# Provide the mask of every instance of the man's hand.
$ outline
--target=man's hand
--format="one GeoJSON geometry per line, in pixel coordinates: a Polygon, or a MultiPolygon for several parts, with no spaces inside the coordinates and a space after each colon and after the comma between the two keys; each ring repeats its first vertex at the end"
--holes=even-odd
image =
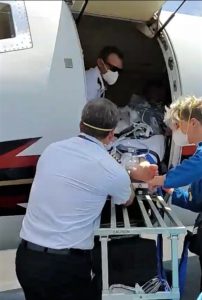
{"type": "Polygon", "coordinates": [[[158,166],[156,165],[150,164],[149,162],[145,161],[143,162],[141,162],[137,167],[130,170],[130,175],[132,180],[146,181],[144,182],[146,182],[154,178],[154,176],[158,174],[158,166]]]}
{"type": "Polygon", "coordinates": [[[172,195],[174,190],[173,188],[167,189],[163,188],[163,189],[167,194],[172,195]]]}
{"type": "Polygon", "coordinates": [[[160,187],[164,185],[165,177],[163,176],[155,176],[153,179],[148,182],[149,183],[149,187],[153,188],[160,187]]]}

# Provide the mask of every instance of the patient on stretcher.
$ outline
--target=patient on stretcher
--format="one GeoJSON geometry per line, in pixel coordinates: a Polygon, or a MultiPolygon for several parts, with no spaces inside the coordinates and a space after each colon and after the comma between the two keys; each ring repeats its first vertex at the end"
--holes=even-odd
{"type": "Polygon", "coordinates": [[[164,102],[166,98],[165,89],[161,83],[149,82],[145,87],[142,95],[133,94],[127,106],[120,108],[120,120],[118,124],[116,129],[116,133],[118,137],[127,136],[127,140],[123,140],[122,144],[127,145],[132,144],[130,145],[134,147],[148,149],[155,152],[159,157],[160,161],[162,161],[164,157],[165,151],[165,142],[166,136],[171,134],[168,129],[163,122],[165,109],[164,102]],[[125,134],[128,130],[132,134],[125,134]]]}

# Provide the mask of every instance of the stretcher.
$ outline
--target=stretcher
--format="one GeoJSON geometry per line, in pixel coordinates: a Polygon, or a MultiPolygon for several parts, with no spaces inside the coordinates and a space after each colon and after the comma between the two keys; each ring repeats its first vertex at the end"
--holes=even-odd
{"type": "Polygon", "coordinates": [[[164,200],[161,196],[155,195],[151,196],[148,194],[140,194],[142,193],[136,195],[136,200],[139,206],[141,212],[144,225],[138,226],[132,221],[128,212],[128,208],[122,206],[122,224],[120,224],[120,219],[117,220],[117,207],[111,201],[110,214],[110,221],[108,225],[101,223],[99,229],[95,231],[95,236],[99,236],[101,244],[101,255],[102,277],[102,300],[124,300],[147,299],[166,299],[179,300],[180,298],[179,282],[178,259],[178,243],[179,235],[186,234],[186,229],[176,216],[169,205],[164,200]],[[108,250],[108,243],[111,237],[118,236],[122,236],[143,235],[141,234],[163,236],[169,237],[171,250],[172,272],[172,282],[169,287],[167,281],[165,290],[156,291],[152,290],[151,285],[158,286],[158,278],[153,278],[147,286],[142,287],[137,284],[132,287],[121,286],[119,282],[112,286],[109,285],[108,250]]]}

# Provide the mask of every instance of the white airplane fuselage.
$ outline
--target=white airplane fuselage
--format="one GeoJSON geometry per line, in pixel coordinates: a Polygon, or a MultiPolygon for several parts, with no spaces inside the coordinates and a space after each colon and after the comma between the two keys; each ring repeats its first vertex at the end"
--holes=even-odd
{"type": "MultiPolygon", "coordinates": [[[[85,71],[82,50],[76,26],[71,12],[66,3],[61,1],[44,1],[3,1],[12,7],[15,31],[15,37],[0,39],[0,102],[0,187],[0,249],[16,248],[19,237],[19,231],[23,216],[14,214],[17,206],[20,210],[18,204],[27,201],[28,195],[38,158],[46,146],[55,141],[68,138],[78,134],[81,111],[86,102],[85,71]]],[[[202,65],[202,38],[200,34],[200,30],[202,23],[202,18],[187,15],[177,14],[167,26],[163,32],[164,42],[168,43],[166,50],[161,38],[158,39],[166,64],[169,79],[172,101],[182,95],[202,95],[201,75],[202,65]],[[173,58],[173,68],[169,67],[169,57],[173,58]]],[[[170,154],[170,164],[176,164],[179,160],[180,149],[173,145],[170,154]]],[[[178,210],[185,223],[192,223],[193,216],[178,210]]],[[[160,22],[164,23],[169,14],[161,13],[160,22]]]]}

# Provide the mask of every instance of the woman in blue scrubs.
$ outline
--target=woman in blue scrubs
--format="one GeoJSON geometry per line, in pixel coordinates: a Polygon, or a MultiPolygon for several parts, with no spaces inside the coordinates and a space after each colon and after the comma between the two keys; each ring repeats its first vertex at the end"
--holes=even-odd
{"type": "MultiPolygon", "coordinates": [[[[172,204],[192,211],[201,213],[197,219],[198,235],[199,245],[199,257],[202,270],[202,98],[188,97],[186,98],[182,98],[173,103],[167,111],[165,115],[165,122],[172,129],[173,135],[173,139],[176,145],[183,146],[190,144],[195,144],[197,147],[195,154],[188,159],[182,161],[182,163],[168,171],[167,175],[161,176],[156,176],[150,182],[151,187],[161,186],[171,194],[172,194],[172,204]],[[190,185],[188,191],[181,187],[190,185]]],[[[202,278],[201,280],[201,292],[202,290],[202,278]]]]}

